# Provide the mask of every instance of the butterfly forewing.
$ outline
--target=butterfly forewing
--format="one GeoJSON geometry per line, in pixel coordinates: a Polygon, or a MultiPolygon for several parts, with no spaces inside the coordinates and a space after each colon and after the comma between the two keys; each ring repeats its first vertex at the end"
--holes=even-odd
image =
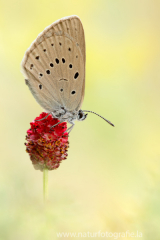
{"type": "Polygon", "coordinates": [[[60,107],[64,107],[70,111],[75,110],[79,110],[83,100],[84,95],[85,75],[85,44],[83,27],[80,20],[77,16],[71,16],[60,20],[54,23],[45,29],[37,38],[32,44],[30,48],[26,52],[24,58],[22,62],[22,68],[24,73],[27,80],[26,82],[35,98],[42,107],[48,111],[52,112],[60,107]]]}

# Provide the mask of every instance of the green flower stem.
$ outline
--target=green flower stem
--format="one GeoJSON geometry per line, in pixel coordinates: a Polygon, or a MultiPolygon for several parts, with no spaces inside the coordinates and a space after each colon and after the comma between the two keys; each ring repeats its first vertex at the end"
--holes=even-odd
{"type": "Polygon", "coordinates": [[[49,169],[45,168],[43,170],[43,195],[44,201],[45,203],[48,197],[48,170],[49,169]]]}

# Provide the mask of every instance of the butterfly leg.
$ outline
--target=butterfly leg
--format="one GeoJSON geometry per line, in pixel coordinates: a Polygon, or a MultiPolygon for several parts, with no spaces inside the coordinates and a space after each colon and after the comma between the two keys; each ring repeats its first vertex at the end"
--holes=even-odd
{"type": "Polygon", "coordinates": [[[63,133],[68,132],[68,135],[70,133],[73,128],[75,124],[76,123],[72,123],[72,126],[71,126],[63,133]]]}
{"type": "Polygon", "coordinates": [[[52,113],[49,113],[49,114],[44,117],[44,118],[37,120],[34,121],[40,121],[45,119],[52,113]]]}
{"type": "Polygon", "coordinates": [[[54,128],[54,127],[63,122],[62,119],[61,121],[57,123],[50,127],[50,129],[54,128]]]}

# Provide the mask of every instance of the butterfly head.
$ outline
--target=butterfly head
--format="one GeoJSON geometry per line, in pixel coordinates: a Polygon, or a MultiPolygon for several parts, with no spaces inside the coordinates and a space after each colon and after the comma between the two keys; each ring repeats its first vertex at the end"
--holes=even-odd
{"type": "Polygon", "coordinates": [[[78,121],[82,121],[85,120],[88,114],[86,114],[81,110],[78,111],[77,119],[78,121]]]}

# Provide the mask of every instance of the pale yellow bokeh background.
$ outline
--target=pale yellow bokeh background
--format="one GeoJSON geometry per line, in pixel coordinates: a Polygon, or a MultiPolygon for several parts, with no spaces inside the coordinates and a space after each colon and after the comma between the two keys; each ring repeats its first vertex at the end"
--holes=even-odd
{"type": "MultiPolygon", "coordinates": [[[[0,0],[0,100],[1,112],[0,131],[1,135],[0,154],[0,239],[9,240],[42,240],[57,239],[56,232],[95,232],[100,231],[107,232],[142,232],[144,240],[160,240],[160,234],[160,104],[160,0],[154,0],[48,0],[44,1],[38,0],[21,1],[17,0],[0,0]],[[24,82],[24,78],[20,71],[20,63],[26,50],[41,31],[56,20],[68,15],[78,15],[81,19],[84,27],[86,39],[86,88],[84,101],[82,109],[92,110],[104,116],[115,124],[115,128],[111,127],[101,119],[91,113],[85,122],[77,123],[70,136],[70,145],[68,159],[62,163],[58,170],[49,172],[49,198],[48,205],[44,209],[42,193],[42,173],[34,170],[24,145],[26,131],[29,127],[29,122],[41,113],[42,109],[34,99],[24,82]]],[[[118,239],[135,239],[127,237],[121,237],[118,239]]]]}

